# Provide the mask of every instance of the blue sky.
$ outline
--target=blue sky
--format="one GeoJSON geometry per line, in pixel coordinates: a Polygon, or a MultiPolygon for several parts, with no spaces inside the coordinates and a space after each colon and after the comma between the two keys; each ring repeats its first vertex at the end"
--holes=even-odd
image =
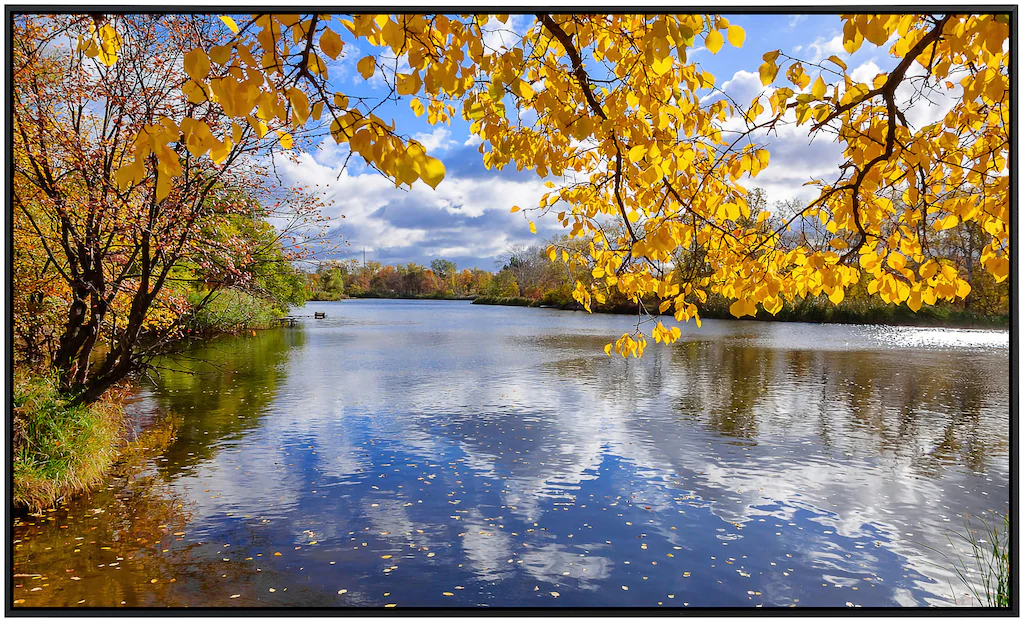
{"type": "MultiPolygon", "coordinates": [[[[418,181],[411,190],[401,190],[354,158],[342,169],[347,151],[330,140],[312,143],[297,163],[278,162],[278,170],[285,182],[317,185],[330,205],[327,212],[331,217],[346,216],[337,229],[347,246],[336,258],[360,258],[365,247],[368,259],[393,264],[412,261],[425,264],[438,257],[455,261],[462,268],[494,269],[498,258],[512,245],[538,244],[564,231],[552,215],[536,221],[538,235],[531,234],[523,214],[509,214],[511,206],[534,207],[545,190],[544,181],[531,171],[518,172],[511,166],[502,171],[486,170],[465,121],[456,117],[449,126],[433,127],[413,114],[406,99],[381,106],[376,114],[385,120],[395,119],[399,131],[418,139],[447,166],[446,178],[435,191],[418,181]]],[[[834,53],[845,61],[857,79],[869,82],[879,70],[889,69],[894,63],[884,48],[867,44],[852,57],[843,51],[841,41],[842,22],[837,15],[726,15],[730,22],[746,29],[746,41],[740,50],[727,44],[716,56],[702,48],[691,48],[689,57],[715,76],[716,84],[745,105],[763,89],[756,73],[763,53],[777,49],[804,60],[819,61],[834,53]]],[[[816,192],[802,183],[818,177],[835,176],[841,152],[838,145],[820,138],[810,143],[805,127],[780,130],[777,136],[761,137],[773,152],[770,167],[745,185],[765,188],[771,201],[812,198],[816,192]]],[[[386,90],[377,73],[367,84],[355,70],[356,62],[371,51],[365,41],[355,42],[336,24],[346,42],[343,56],[329,66],[333,87],[349,95],[381,96],[386,90]]],[[[532,16],[513,16],[508,25],[522,32],[532,16]]],[[[935,115],[925,110],[919,121],[930,122],[935,115]]],[[[500,45],[499,32],[490,33],[492,45],[500,45]]]]}

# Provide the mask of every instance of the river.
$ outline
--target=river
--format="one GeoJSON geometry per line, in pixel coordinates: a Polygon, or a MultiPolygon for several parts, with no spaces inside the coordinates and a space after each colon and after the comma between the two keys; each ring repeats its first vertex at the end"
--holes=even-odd
{"type": "Polygon", "coordinates": [[[963,605],[972,603],[952,567],[966,519],[998,521],[1009,505],[1009,335],[996,331],[705,320],[701,329],[689,323],[674,346],[650,344],[641,360],[604,356],[603,345],[633,328],[635,317],[432,301],[353,300],[305,305],[298,326],[215,340],[160,362],[130,407],[143,422],[164,418],[176,427],[173,441],[153,436],[101,489],[40,516],[19,516],[14,524],[14,601],[20,606],[477,606],[811,607],[963,605]]]}

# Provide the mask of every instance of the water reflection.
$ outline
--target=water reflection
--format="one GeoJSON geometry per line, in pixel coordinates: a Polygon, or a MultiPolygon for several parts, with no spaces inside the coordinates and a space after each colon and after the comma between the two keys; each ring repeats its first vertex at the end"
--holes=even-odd
{"type": "MultiPolygon", "coordinates": [[[[185,537],[145,555],[132,551],[134,565],[113,573],[93,570],[70,590],[25,584],[15,592],[25,605],[82,604],[245,605],[551,606],[948,605],[957,579],[938,551],[951,551],[945,530],[960,527],[963,515],[1003,510],[1008,502],[1008,355],[1006,333],[820,326],[708,321],[671,348],[651,347],[641,361],[606,358],[600,351],[607,338],[628,328],[628,318],[438,302],[352,301],[310,305],[303,313],[326,310],[329,318],[248,338],[221,340],[166,365],[188,371],[164,371],[147,399],[148,408],[181,416],[177,440],[154,458],[141,498],[177,500],[189,523],[185,537]],[[150,575],[176,578],[175,584],[149,583],[150,575]]],[[[41,555],[34,547],[55,545],[64,535],[54,521],[17,527],[16,568],[56,575],[71,561],[41,555]]],[[[132,486],[116,480],[107,494],[71,505],[68,514],[141,512],[119,506],[115,494],[132,486]]],[[[79,569],[106,562],[84,557],[79,569]]],[[[96,542],[127,538],[113,532],[96,542]]]]}

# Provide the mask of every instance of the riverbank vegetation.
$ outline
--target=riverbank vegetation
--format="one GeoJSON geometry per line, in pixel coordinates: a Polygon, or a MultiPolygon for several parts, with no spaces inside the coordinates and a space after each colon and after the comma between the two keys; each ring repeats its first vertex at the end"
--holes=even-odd
{"type": "Polygon", "coordinates": [[[480,269],[459,269],[455,263],[444,259],[435,259],[429,267],[411,263],[394,266],[372,261],[362,264],[354,260],[344,261],[327,261],[319,263],[315,272],[306,276],[309,300],[338,300],[342,298],[400,298],[465,299],[477,296],[489,290],[493,276],[490,272],[480,269]]]}
{"type": "Polygon", "coordinates": [[[997,516],[995,524],[982,520],[980,527],[965,520],[964,531],[953,536],[970,546],[970,560],[965,560],[958,555],[953,567],[958,577],[970,591],[975,600],[983,606],[1005,608],[1011,606],[1011,595],[1010,548],[1011,536],[1010,516],[1008,511],[1001,516],[997,516]]]}
{"type": "Polygon", "coordinates": [[[12,494],[14,507],[37,510],[49,507],[61,499],[92,486],[100,481],[105,471],[114,460],[122,438],[122,411],[115,398],[108,396],[105,400],[87,405],[69,405],[66,397],[59,392],[57,380],[50,376],[42,375],[30,377],[20,375],[15,377],[13,389],[13,434],[11,444],[14,484],[12,494]]]}

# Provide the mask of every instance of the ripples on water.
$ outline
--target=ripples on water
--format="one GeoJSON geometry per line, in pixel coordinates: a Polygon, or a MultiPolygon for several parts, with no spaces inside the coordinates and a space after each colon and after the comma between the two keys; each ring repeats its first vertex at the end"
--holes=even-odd
{"type": "Polygon", "coordinates": [[[350,301],[308,304],[299,328],[267,331],[256,337],[219,339],[163,366],[199,373],[162,372],[155,387],[144,390],[135,408],[147,416],[168,412],[177,425],[175,442],[123,468],[107,487],[42,517],[22,516],[15,528],[15,594],[24,606],[54,605],[527,606],[921,606],[970,603],[944,555],[954,554],[946,534],[963,529],[964,517],[1003,513],[1008,504],[1008,333],[990,331],[708,321],[671,347],[651,346],[641,360],[608,359],[600,349],[631,325],[631,318],[448,302],[350,301]],[[311,320],[314,311],[328,311],[327,320],[311,320]]]}

